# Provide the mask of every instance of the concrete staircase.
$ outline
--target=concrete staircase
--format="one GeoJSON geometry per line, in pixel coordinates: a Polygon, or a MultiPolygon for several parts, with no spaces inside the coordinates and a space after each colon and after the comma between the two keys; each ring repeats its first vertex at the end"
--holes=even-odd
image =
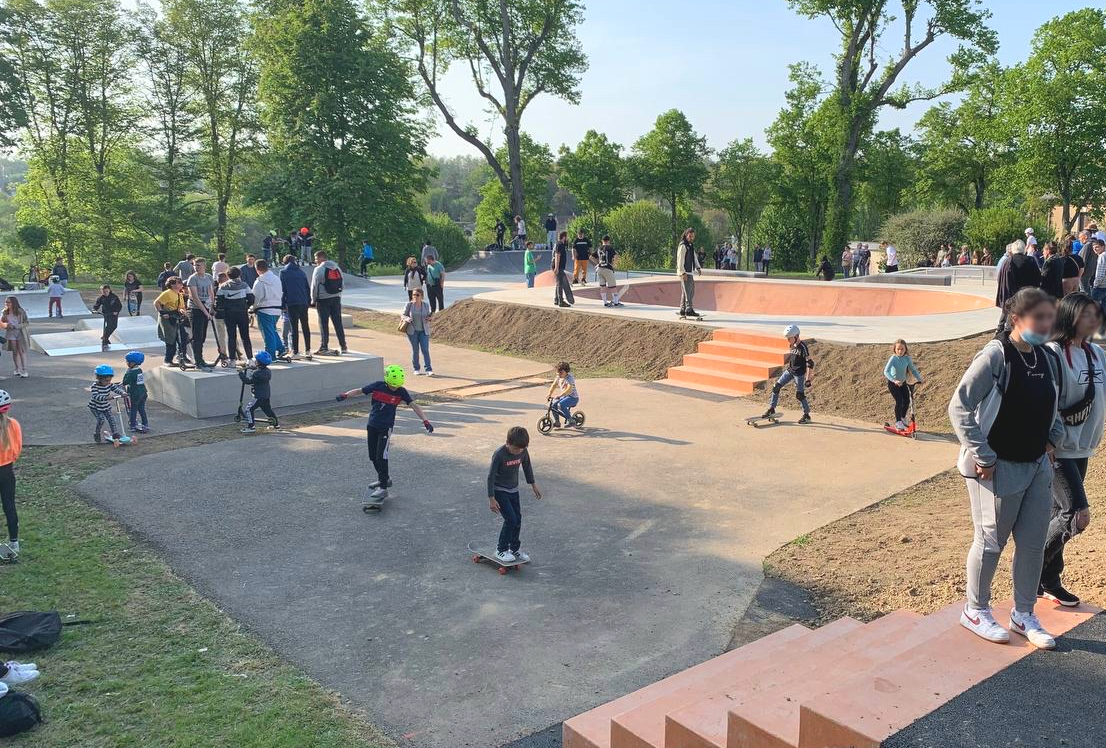
{"type": "MultiPolygon", "coordinates": [[[[845,617],[813,631],[796,624],[565,721],[563,728],[563,748],[878,748],[883,740],[1034,650],[1016,635],[1010,645],[988,644],[958,625],[963,601],[928,616],[902,610],[866,624],[845,617]]],[[[1043,601],[1036,608],[1044,626],[1056,635],[1062,635],[1100,611],[1086,606],[1068,610],[1043,601]]],[[[996,618],[1006,621],[1010,604],[995,606],[996,618]]]]}
{"type": "Polygon", "coordinates": [[[711,340],[701,342],[696,353],[684,355],[683,365],[670,368],[663,383],[695,390],[735,396],[752,394],[758,384],[778,376],[786,357],[788,347],[787,339],[730,329],[716,329],[711,340]]]}

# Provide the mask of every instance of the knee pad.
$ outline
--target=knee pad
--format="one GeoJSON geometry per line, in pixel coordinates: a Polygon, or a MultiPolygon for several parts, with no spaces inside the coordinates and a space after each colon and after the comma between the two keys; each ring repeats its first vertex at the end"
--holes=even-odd
{"type": "Polygon", "coordinates": [[[796,391],[796,399],[801,403],[806,403],[807,399],[804,391],[796,391]]]}
{"type": "Polygon", "coordinates": [[[772,392],[773,395],[777,395],[781,392],[782,388],[782,385],[777,382],[777,383],[773,385],[772,392]]]}

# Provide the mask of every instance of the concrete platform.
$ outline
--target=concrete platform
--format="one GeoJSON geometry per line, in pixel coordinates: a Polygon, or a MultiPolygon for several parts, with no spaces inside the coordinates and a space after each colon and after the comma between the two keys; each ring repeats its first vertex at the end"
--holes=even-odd
{"type": "MultiPolygon", "coordinates": [[[[48,318],[48,295],[46,289],[29,291],[14,291],[0,294],[0,299],[5,299],[13,296],[17,298],[30,319],[48,318]]],[[[79,291],[72,289],[67,289],[62,301],[62,313],[67,316],[77,316],[91,314],[79,291]]]]}
{"type": "MultiPolygon", "coordinates": [[[[53,357],[84,354],[101,350],[103,320],[99,316],[77,320],[74,331],[31,334],[31,350],[53,357]]],[[[137,317],[120,317],[119,326],[110,338],[110,351],[163,347],[163,343],[158,337],[156,321],[151,317],[141,316],[137,317]]]]}
{"type": "MultiPolygon", "coordinates": [[[[340,357],[320,356],[311,361],[300,361],[290,364],[277,363],[272,366],[272,400],[284,406],[294,406],[331,401],[337,393],[383,378],[383,357],[351,351],[340,357]]],[[[194,370],[182,371],[175,367],[155,366],[146,371],[146,381],[151,399],[195,418],[205,418],[235,414],[241,394],[241,383],[235,369],[216,369],[212,374],[194,370]]]]}

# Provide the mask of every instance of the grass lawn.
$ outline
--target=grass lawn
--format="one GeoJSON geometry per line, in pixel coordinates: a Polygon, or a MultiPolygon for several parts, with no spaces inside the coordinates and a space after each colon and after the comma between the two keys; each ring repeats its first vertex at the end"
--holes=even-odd
{"type": "MultiPolygon", "coordinates": [[[[71,487],[85,476],[127,455],[92,447],[69,448],[27,447],[17,467],[19,508],[25,556],[21,563],[0,566],[0,610],[57,610],[95,623],[66,628],[58,646],[22,659],[37,661],[44,677],[24,688],[39,699],[47,723],[35,731],[6,741],[7,746],[52,748],[201,747],[268,748],[373,748],[393,745],[357,714],[343,707],[335,696],[293,668],[177,577],[159,557],[127,534],[116,522],[79,499],[71,487]]],[[[159,500],[156,481],[151,480],[150,502],[159,500]]],[[[174,437],[162,437],[138,446],[148,452],[147,446],[174,437]]],[[[167,440],[165,448],[180,446],[167,440]]]]}

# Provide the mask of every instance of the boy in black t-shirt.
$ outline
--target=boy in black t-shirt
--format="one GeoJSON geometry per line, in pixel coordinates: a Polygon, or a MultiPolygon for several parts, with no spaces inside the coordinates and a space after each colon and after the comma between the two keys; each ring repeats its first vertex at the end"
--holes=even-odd
{"type": "Polygon", "coordinates": [[[592,243],[585,235],[584,230],[577,231],[577,237],[573,245],[574,261],[574,269],[572,283],[575,284],[578,282],[582,285],[587,285],[586,280],[589,263],[589,259],[591,255],[592,243]]]}
{"type": "Polygon", "coordinates": [[[373,500],[382,500],[388,497],[388,489],[392,484],[389,474],[388,447],[399,404],[406,403],[422,421],[422,425],[428,433],[433,433],[434,428],[404,386],[406,373],[399,365],[388,365],[384,371],[384,379],[337,395],[336,400],[341,401],[362,395],[370,395],[372,402],[367,427],[367,443],[369,456],[377,474],[377,480],[369,485],[376,490],[370,495],[373,500]]]}
{"type": "Polygon", "coordinates": [[[598,264],[596,272],[600,287],[600,295],[605,307],[620,307],[624,305],[620,301],[621,293],[618,287],[614,266],[617,254],[612,244],[609,235],[604,235],[596,253],[598,264]],[[608,300],[608,291],[611,295],[608,300]]]}
{"type": "Polygon", "coordinates": [[[487,478],[488,499],[491,511],[502,516],[504,522],[499,536],[495,558],[503,563],[526,562],[530,560],[529,555],[520,549],[521,511],[518,482],[519,467],[538,501],[543,496],[535,481],[528,451],[529,435],[525,428],[516,426],[509,429],[505,444],[497,449],[493,454],[487,478]]]}
{"type": "Polygon", "coordinates": [[[769,418],[775,415],[781,389],[793,381],[796,387],[796,397],[802,406],[803,416],[799,419],[798,424],[806,424],[811,422],[809,403],[805,393],[807,388],[812,386],[815,364],[810,355],[809,347],[800,339],[800,328],[796,325],[790,325],[785,329],[784,333],[790,345],[785,369],[773,387],[769,407],[762,418],[769,418]]]}

